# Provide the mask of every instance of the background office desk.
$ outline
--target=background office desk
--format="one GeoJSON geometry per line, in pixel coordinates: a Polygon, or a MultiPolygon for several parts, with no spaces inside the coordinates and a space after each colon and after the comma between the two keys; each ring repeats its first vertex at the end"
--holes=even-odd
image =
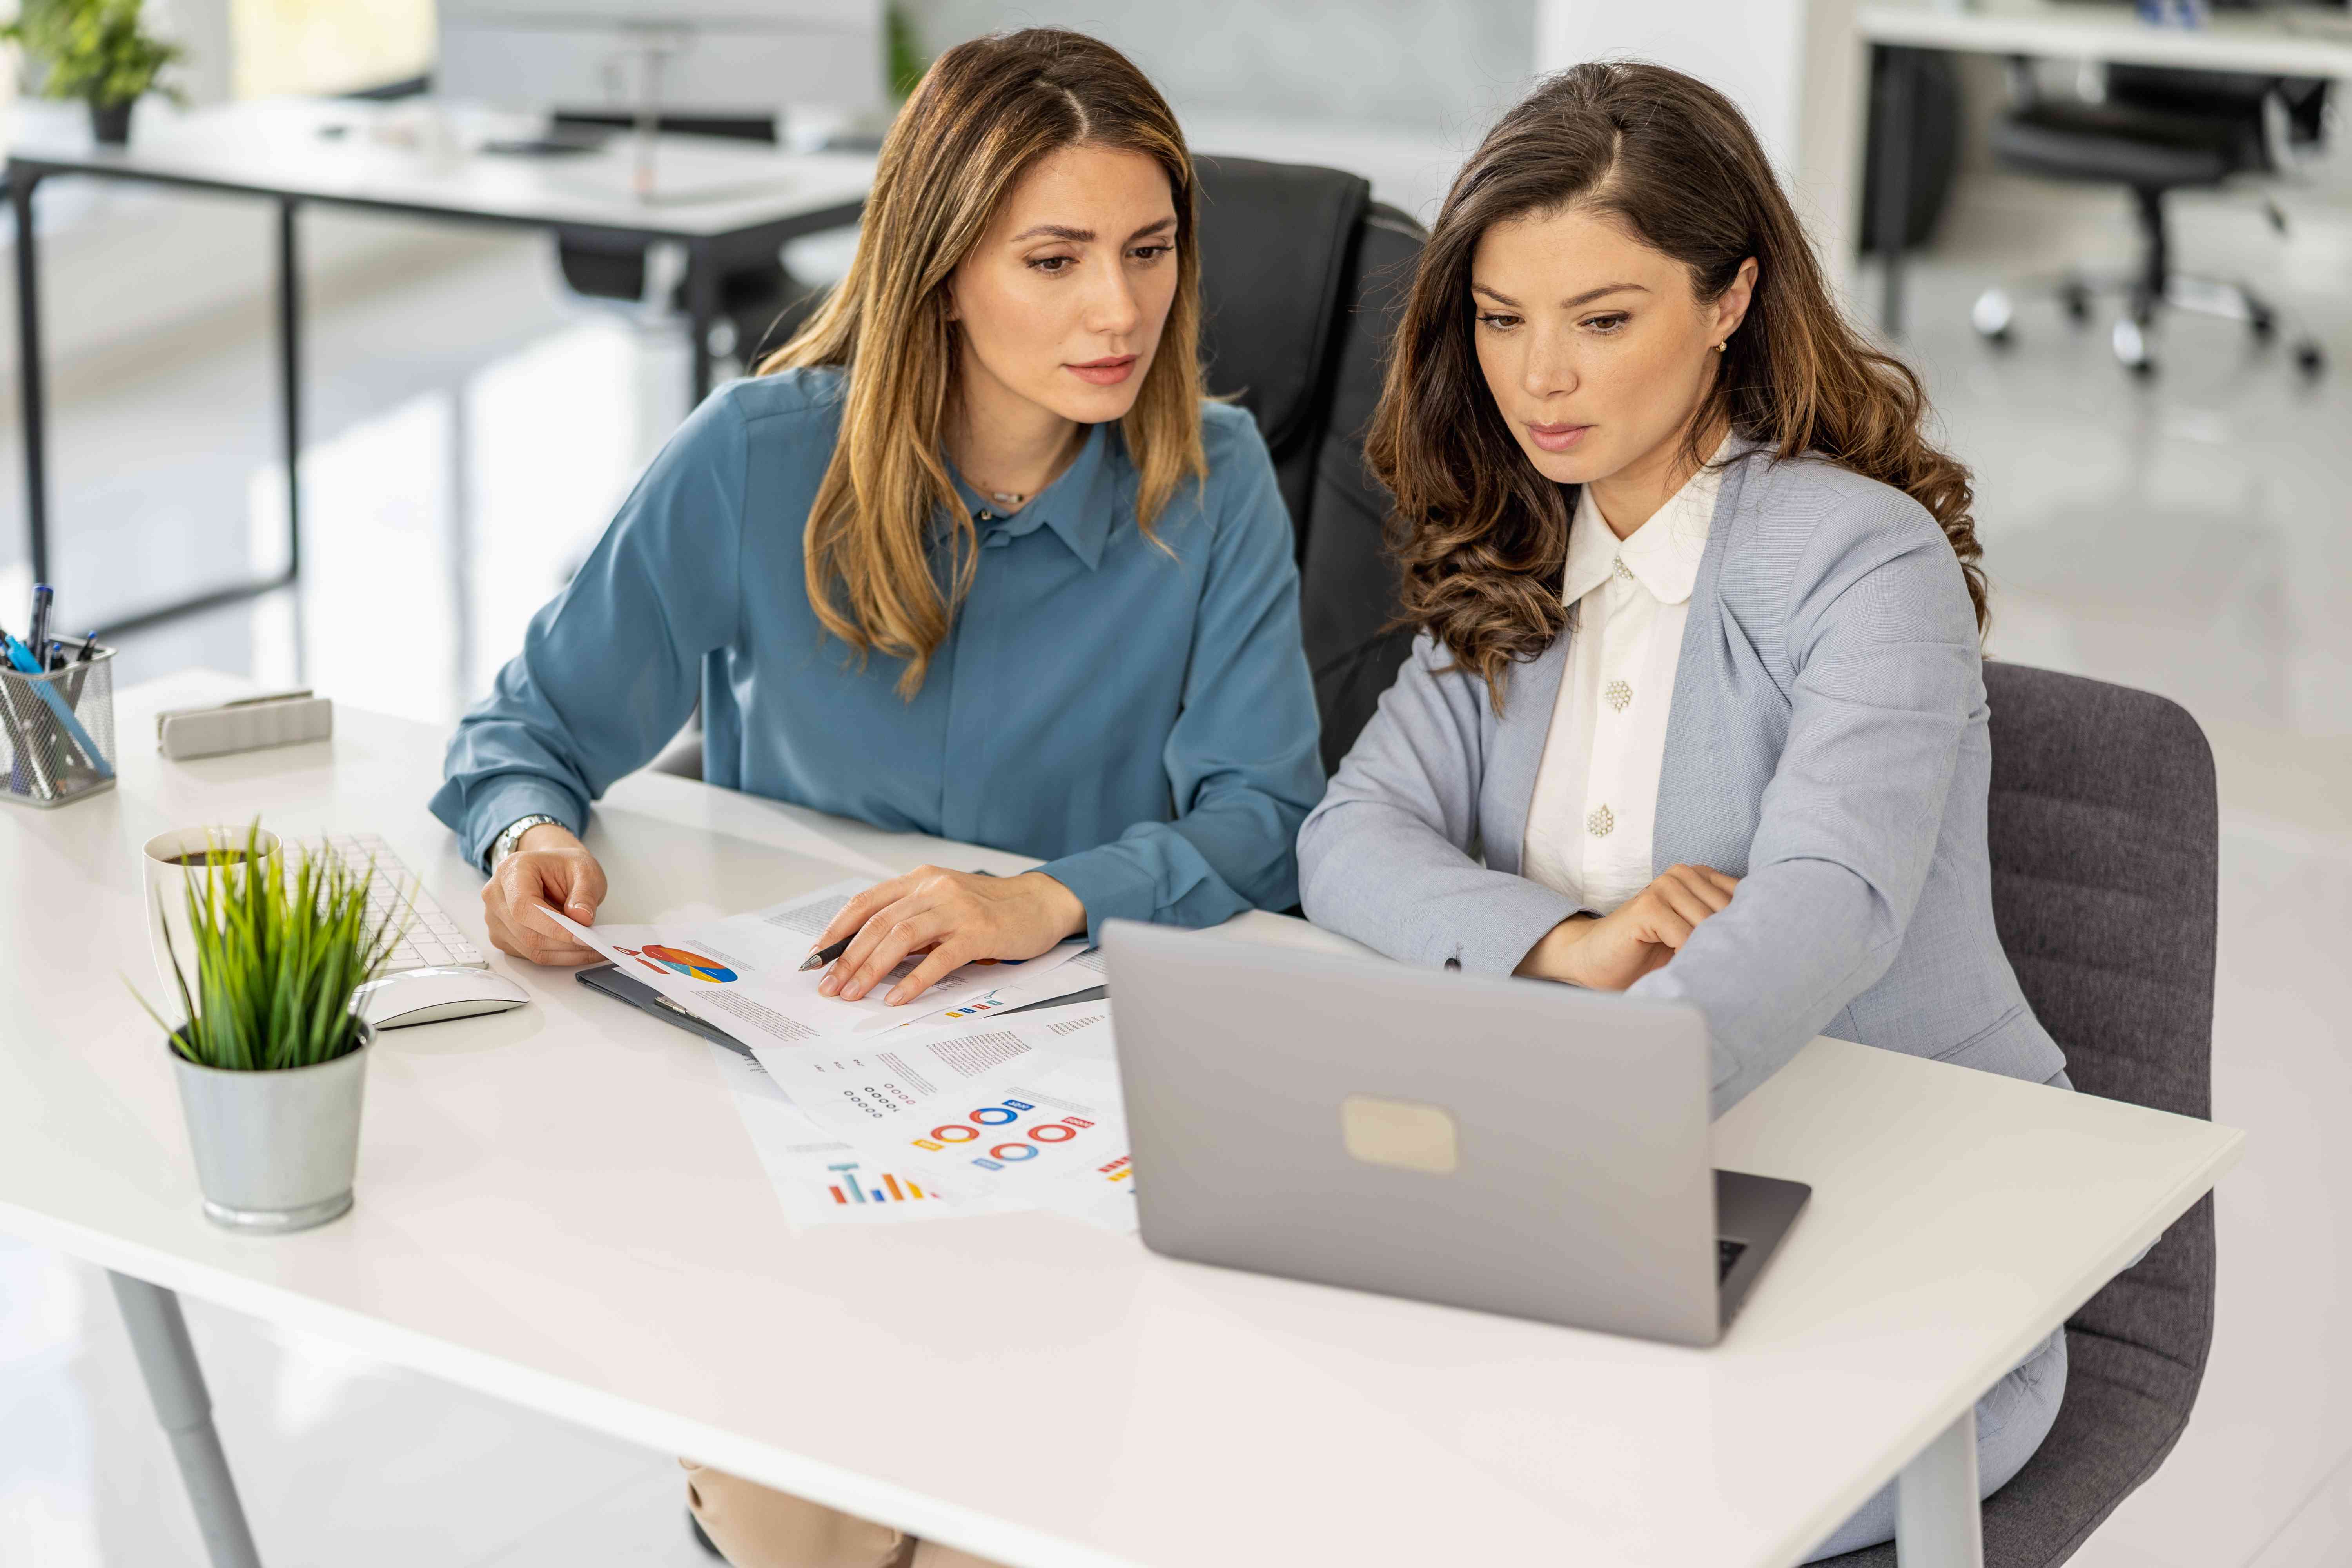
{"type": "MultiPolygon", "coordinates": [[[[281,100],[227,105],[173,120],[146,121],[129,147],[99,147],[88,140],[21,142],[9,152],[7,181],[16,217],[21,399],[30,556],[35,581],[48,577],[48,517],[35,191],[47,177],[80,174],[266,197],[278,204],[278,321],[283,446],[289,511],[289,560],[284,574],[146,609],[101,630],[108,637],[292,584],[300,572],[300,288],[296,214],[309,201],[425,217],[546,228],[559,235],[681,245],[695,403],[710,390],[709,330],[719,315],[719,280],[730,266],[752,258],[772,261],[785,241],[856,221],[872,179],[874,158],[850,153],[791,154],[699,137],[657,137],[656,198],[642,202],[630,195],[635,143],[622,136],[597,153],[547,157],[460,153],[490,132],[480,118],[452,113],[446,152],[385,144],[373,132],[394,122],[413,130],[426,123],[416,107],[350,100],[281,100]]],[[[506,137],[527,133],[517,116],[494,122],[506,137]]]]}
{"type": "MultiPolygon", "coordinates": [[[[140,744],[156,706],[217,696],[221,680],[163,682],[124,692],[121,789],[70,809],[9,819],[0,850],[0,1226],[132,1276],[346,1342],[369,1353],[1032,1568],[1564,1563],[1781,1568],[1906,1465],[1932,1479],[1977,1396],[2212,1184],[2242,1141],[2231,1130],[1823,1040],[1717,1124],[1719,1163],[1813,1183],[1815,1199],[1721,1347],[1700,1352],[1171,1262],[1122,1237],[1041,1214],[790,1233],[703,1045],[552,973],[508,966],[538,999],[514,1014],[392,1033],[375,1048],[354,1212],[320,1231],[274,1240],[226,1234],[201,1218],[164,1045],[121,989],[151,976],[136,847],[163,826],[263,817],[283,834],[331,826],[382,831],[478,941],[478,879],[425,811],[443,739],[426,727],[346,710],[331,743],[169,765],[140,744]]],[[[868,830],[670,777],[638,774],[614,788],[588,837],[614,874],[607,919],[746,908],[837,877],[824,834],[891,867],[928,859],[1013,871],[1021,858],[868,830]]],[[[1254,915],[1230,929],[1260,939],[1343,946],[1300,922],[1254,915]]],[[[1947,1514],[1948,1554],[1913,1562],[1966,1563],[1973,1506],[1947,1514]]]]}
{"type": "MultiPolygon", "coordinates": [[[[1903,331],[1903,229],[1909,208],[1908,107],[1916,97],[1916,78],[1906,49],[1928,49],[2330,79],[2352,78],[2352,21],[2340,11],[2293,5],[2246,12],[2216,12],[2209,26],[2195,29],[2151,26],[2139,22],[2129,5],[2058,4],[2052,0],[1984,0],[1965,11],[1927,3],[1867,5],[1856,12],[1855,27],[1864,45],[1890,46],[1889,78],[1871,108],[1870,143],[1877,149],[1878,179],[1873,195],[1879,230],[1874,244],[1883,265],[1881,325],[1891,338],[1903,331]]],[[[1866,60],[1860,79],[1872,79],[1866,60]]]]}

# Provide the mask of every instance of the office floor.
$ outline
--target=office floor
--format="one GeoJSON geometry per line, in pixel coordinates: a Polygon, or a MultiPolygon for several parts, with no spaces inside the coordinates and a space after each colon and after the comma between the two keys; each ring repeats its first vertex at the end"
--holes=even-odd
{"type": "MultiPolygon", "coordinates": [[[[2170,1461],[2076,1557],[2090,1568],[2316,1568],[2352,1558],[2352,1364],[2331,1321],[2352,1265],[2352,1168],[2327,1157],[2326,1126],[2352,1098],[2352,1062],[2339,1046],[2352,991],[2340,954],[2352,921],[2352,541],[2343,525],[2352,488],[2352,309],[2339,282],[2352,260],[2352,206],[2315,211],[2284,253],[2250,212],[2219,205],[2183,211],[2189,260],[2263,277],[2312,312],[2341,369],[2310,389],[2224,324],[2184,321],[2167,331],[2168,372],[2147,387],[2126,381],[2097,334],[2070,331],[2051,305],[2028,306],[2011,350],[1990,353],[1967,330],[1966,305],[1983,282],[2050,254],[2127,256],[2123,208],[1996,184],[1970,194],[1962,233],[1916,270],[1911,340],[1958,451],[1975,467],[1995,607],[1994,654],[2159,689],[2189,705],[2214,738],[2225,807],[2216,1114],[2252,1131],[2247,1161],[2222,1188],[2220,1328],[2197,1417],[2170,1461]]],[[[323,307],[316,318],[307,589],[130,640],[126,680],[197,661],[287,681],[299,674],[341,700],[445,721],[484,685],[531,613],[587,548],[644,456],[683,410],[677,345],[560,299],[539,246],[519,239],[398,288],[323,307]]],[[[188,1311],[263,1548],[274,1563],[488,1565],[693,1564],[674,1462],[194,1302],[188,1311]]],[[[58,399],[58,580],[77,625],[269,559],[282,512],[271,467],[268,354],[257,316],[187,340],[137,377],[83,378],[58,399]]],[[[49,1252],[0,1238],[0,1561],[61,1568],[200,1563],[199,1548],[100,1274],[49,1252]]],[[[22,597],[14,480],[0,486],[0,605],[22,597]]]]}

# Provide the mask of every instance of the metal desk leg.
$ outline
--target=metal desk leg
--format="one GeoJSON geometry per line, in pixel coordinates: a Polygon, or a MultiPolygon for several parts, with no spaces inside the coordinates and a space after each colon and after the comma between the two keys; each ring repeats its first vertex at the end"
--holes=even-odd
{"type": "Polygon", "coordinates": [[[684,287],[691,336],[690,351],[692,405],[698,408],[711,391],[712,372],[709,336],[719,316],[719,268],[708,250],[700,245],[689,246],[684,287]]]}
{"type": "Polygon", "coordinates": [[[213,1568],[260,1568],[260,1561],[210,1415],[209,1399],[176,1297],[171,1290],[110,1270],[109,1277],[160,1421],[169,1436],[213,1568]]]}
{"type": "Polygon", "coordinates": [[[299,580],[301,553],[299,463],[301,434],[300,278],[297,222],[299,203],[282,198],[278,205],[278,334],[283,455],[287,483],[288,556],[285,582],[299,580]]]}
{"type": "Polygon", "coordinates": [[[1972,1405],[1899,1474],[1895,1540],[1899,1568],[1983,1568],[1975,1411],[1972,1405]]]}
{"type": "Polygon", "coordinates": [[[1916,52],[1901,47],[1882,49],[1886,68],[1879,90],[1873,94],[1874,112],[1870,142],[1878,159],[1877,177],[1872,192],[1875,211],[1874,243],[1883,265],[1881,325],[1885,337],[1898,340],[1904,332],[1904,254],[1908,225],[1912,122],[1916,111],[1917,82],[1916,52]]]}
{"type": "Polygon", "coordinates": [[[45,430],[45,367],[40,335],[37,244],[33,196],[40,176],[15,168],[7,180],[16,231],[16,252],[19,342],[20,405],[30,564],[36,583],[49,578],[45,430]]]}

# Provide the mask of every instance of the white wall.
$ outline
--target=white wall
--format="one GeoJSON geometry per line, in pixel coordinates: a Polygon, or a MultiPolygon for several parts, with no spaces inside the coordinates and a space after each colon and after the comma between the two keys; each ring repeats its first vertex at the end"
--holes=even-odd
{"type": "Polygon", "coordinates": [[[905,0],[922,51],[931,56],[965,38],[999,28],[1051,24],[1085,30],[1121,49],[1159,85],[1179,114],[1352,124],[1449,144],[1475,136],[1523,88],[1530,68],[1530,27],[1538,0],[1197,0],[1177,5],[1160,0],[905,0]]]}

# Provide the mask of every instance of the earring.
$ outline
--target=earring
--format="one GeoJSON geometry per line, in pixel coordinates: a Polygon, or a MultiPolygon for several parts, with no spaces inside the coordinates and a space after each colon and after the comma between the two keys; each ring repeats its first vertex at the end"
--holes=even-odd
{"type": "Polygon", "coordinates": [[[1727,339],[1719,342],[1714,345],[1715,352],[1721,353],[1727,352],[1727,339]]]}

